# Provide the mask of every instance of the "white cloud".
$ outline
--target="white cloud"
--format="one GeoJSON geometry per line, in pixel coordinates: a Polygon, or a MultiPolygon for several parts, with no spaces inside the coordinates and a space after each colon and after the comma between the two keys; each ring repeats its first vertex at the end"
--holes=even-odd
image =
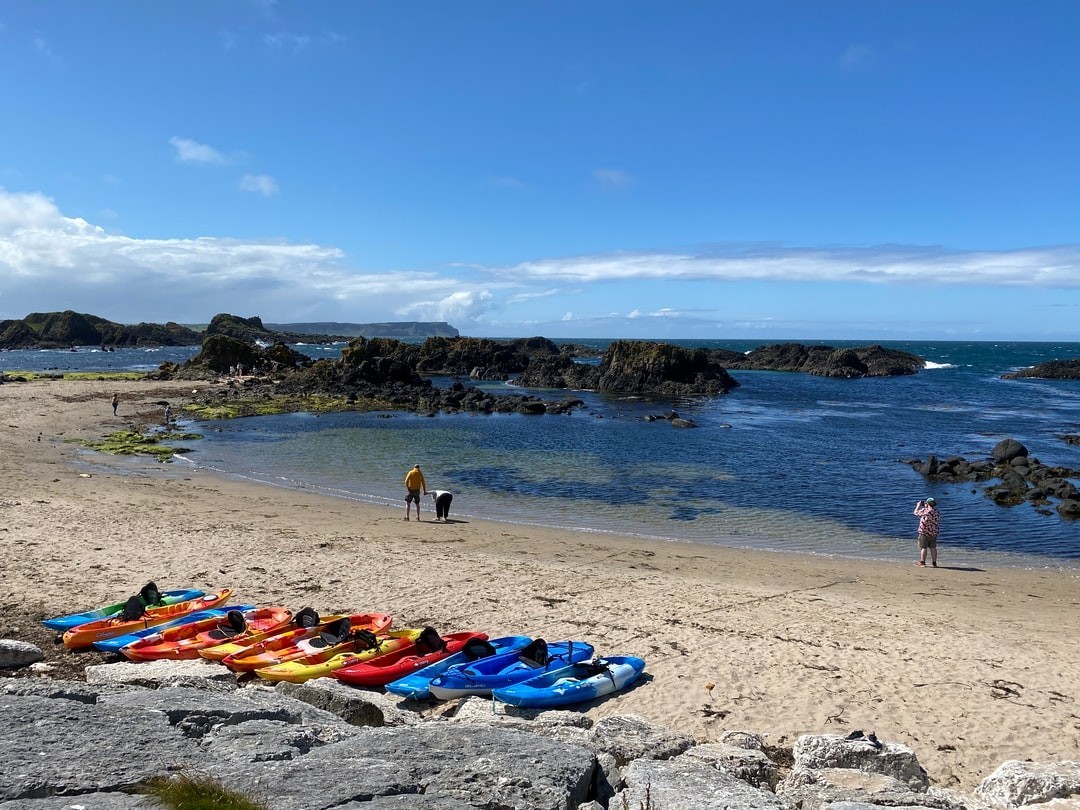
{"type": "Polygon", "coordinates": [[[191,139],[174,136],[169,141],[175,151],[175,156],[178,161],[188,163],[223,164],[229,162],[224,155],[213,147],[198,142],[191,139]]]}
{"type": "Polygon", "coordinates": [[[51,199],[37,193],[11,193],[0,188],[0,300],[6,317],[21,317],[31,311],[55,311],[71,308],[123,321],[204,321],[217,312],[242,310],[278,320],[288,320],[297,312],[317,312],[330,319],[380,320],[406,297],[416,295],[443,301],[460,285],[455,279],[411,271],[356,273],[345,267],[342,250],[329,246],[212,238],[140,239],[109,232],[82,219],[63,216],[51,199]]]}
{"type": "Polygon", "coordinates": [[[628,173],[620,169],[604,168],[598,168],[593,170],[592,174],[593,178],[600,186],[611,189],[622,189],[627,188],[633,185],[635,181],[628,173]]]}
{"type": "Polygon", "coordinates": [[[272,176],[264,174],[255,175],[247,174],[240,179],[239,188],[244,191],[253,192],[261,194],[265,197],[270,197],[278,193],[279,189],[276,181],[272,176]]]}
{"type": "Polygon", "coordinates": [[[654,279],[666,280],[851,282],[872,283],[926,283],[936,285],[1042,286],[1068,288],[1080,288],[1080,244],[1004,251],[952,251],[937,247],[886,246],[832,249],[770,247],[720,253],[619,253],[533,261],[491,271],[505,278],[584,283],[654,279]]]}
{"type": "Polygon", "coordinates": [[[445,321],[455,323],[475,322],[491,309],[494,297],[488,289],[481,290],[455,291],[438,300],[422,302],[397,309],[397,315],[423,320],[445,321]]]}

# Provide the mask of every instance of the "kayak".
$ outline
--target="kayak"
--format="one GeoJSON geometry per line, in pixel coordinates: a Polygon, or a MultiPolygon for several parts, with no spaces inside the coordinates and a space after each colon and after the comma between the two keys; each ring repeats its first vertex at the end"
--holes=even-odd
{"type": "Polygon", "coordinates": [[[561,641],[548,644],[542,639],[535,639],[526,647],[518,651],[496,654],[470,663],[453,666],[431,681],[429,689],[433,697],[446,699],[472,695],[488,695],[494,689],[503,687],[551,670],[558,669],[593,657],[594,651],[592,646],[582,641],[561,641]]]}
{"type": "Polygon", "coordinates": [[[353,686],[379,687],[415,672],[429,665],[445,659],[461,651],[471,639],[486,640],[487,634],[470,631],[449,634],[441,637],[433,628],[425,628],[416,641],[395,651],[382,654],[368,660],[350,664],[333,672],[332,676],[353,686]]]}
{"type": "Polygon", "coordinates": [[[388,629],[392,622],[392,617],[387,614],[375,613],[349,615],[311,627],[305,627],[276,634],[230,654],[220,660],[233,671],[250,671],[287,662],[310,655],[323,652],[344,643],[353,644],[353,635],[358,632],[368,632],[378,634],[388,629]]]}
{"type": "Polygon", "coordinates": [[[608,656],[567,666],[536,675],[523,681],[493,690],[493,695],[496,699],[515,706],[544,708],[562,706],[584,702],[607,696],[626,688],[638,680],[645,668],[645,661],[639,657],[629,656],[608,656]]]}
{"type": "MultiPolygon", "coordinates": [[[[44,626],[62,632],[77,626],[101,619],[112,617],[123,610],[125,602],[119,602],[89,611],[58,616],[43,621],[44,626]]],[[[205,591],[190,589],[161,591],[162,604],[173,604],[202,596],[205,591]]]]}
{"type": "Polygon", "coordinates": [[[329,675],[338,669],[412,646],[424,630],[417,628],[410,628],[377,635],[361,631],[360,636],[311,654],[276,665],[256,669],[255,673],[261,678],[271,681],[288,681],[294,683],[302,683],[308,680],[329,675]]]}
{"type": "Polygon", "coordinates": [[[509,636],[489,640],[484,644],[476,644],[466,643],[461,651],[408,675],[386,684],[386,690],[397,695],[418,700],[432,699],[429,687],[432,680],[445,672],[449,668],[460,664],[464,664],[499,653],[520,652],[533,640],[527,636],[509,636]]]}
{"type": "MultiPolygon", "coordinates": [[[[138,640],[167,627],[172,627],[209,618],[222,617],[228,613],[229,608],[219,607],[187,614],[177,617],[162,624],[144,628],[119,636],[94,642],[93,648],[106,652],[119,652],[121,648],[138,640]]],[[[255,606],[249,605],[238,605],[232,607],[233,610],[249,610],[255,606]]]]}
{"type": "Polygon", "coordinates": [[[94,642],[128,633],[138,629],[159,625],[174,618],[197,611],[216,607],[228,601],[232,594],[232,590],[227,588],[219,591],[169,605],[147,608],[140,618],[124,620],[122,614],[118,617],[101,619],[73,627],[63,634],[64,645],[70,649],[78,649],[92,646],[94,642]]]}
{"type": "Polygon", "coordinates": [[[156,631],[124,647],[119,651],[130,660],[178,660],[199,658],[199,649],[211,647],[233,639],[290,625],[293,612],[282,606],[257,607],[246,611],[231,610],[223,617],[213,617],[166,628],[160,627],[156,631]]]}
{"type": "Polygon", "coordinates": [[[338,615],[322,617],[311,607],[304,607],[294,614],[289,624],[283,627],[254,634],[243,638],[231,640],[199,651],[200,656],[209,660],[220,661],[231,655],[245,651],[255,645],[279,635],[298,629],[310,628],[325,622],[339,619],[344,617],[338,615]]]}

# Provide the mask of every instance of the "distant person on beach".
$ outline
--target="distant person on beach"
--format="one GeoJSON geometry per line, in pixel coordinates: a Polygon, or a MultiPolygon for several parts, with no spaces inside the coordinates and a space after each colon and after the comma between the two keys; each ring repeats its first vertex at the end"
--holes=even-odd
{"type": "Polygon", "coordinates": [[[447,522],[450,505],[453,499],[453,495],[449,491],[436,490],[432,490],[429,494],[433,497],[436,514],[436,522],[447,522]]]}
{"type": "Polygon", "coordinates": [[[170,405],[166,405],[164,411],[164,419],[166,424],[170,424],[172,414],[170,405]]]}
{"type": "Polygon", "coordinates": [[[117,393],[114,393],[111,404],[114,416],[117,415],[117,411],[119,403],[119,397],[117,393]]]}
{"type": "Polygon", "coordinates": [[[930,552],[932,566],[937,568],[937,540],[940,528],[940,514],[937,509],[935,499],[932,497],[918,501],[913,514],[919,517],[918,534],[918,545],[920,552],[920,557],[917,566],[925,567],[928,548],[930,552]]]}
{"type": "Polygon", "coordinates": [[[410,503],[415,502],[417,519],[420,520],[420,508],[421,488],[426,496],[427,492],[426,482],[418,463],[406,474],[404,481],[407,492],[406,500],[406,513],[404,519],[409,521],[410,517],[410,503]]]}

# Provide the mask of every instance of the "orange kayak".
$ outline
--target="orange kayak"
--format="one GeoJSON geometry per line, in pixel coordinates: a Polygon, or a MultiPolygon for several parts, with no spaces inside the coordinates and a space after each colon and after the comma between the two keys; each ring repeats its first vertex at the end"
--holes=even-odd
{"type": "Polygon", "coordinates": [[[198,658],[200,650],[250,635],[289,626],[293,615],[289,609],[279,606],[271,606],[250,609],[245,611],[231,610],[224,616],[212,617],[181,625],[164,627],[160,630],[135,641],[121,648],[120,652],[130,660],[192,659],[198,658]]]}
{"type": "Polygon", "coordinates": [[[367,638],[352,639],[307,655],[274,665],[256,669],[255,674],[266,680],[302,683],[310,679],[330,675],[340,668],[375,659],[379,656],[392,653],[400,649],[414,646],[416,640],[423,631],[420,627],[391,631],[386,634],[367,638]]]}
{"type": "Polygon", "coordinates": [[[117,617],[106,618],[73,627],[63,634],[63,644],[70,649],[79,649],[89,647],[95,642],[165,623],[170,620],[192,612],[216,607],[228,601],[232,594],[232,589],[226,588],[202,596],[168,605],[146,609],[140,618],[129,620],[117,617]]]}
{"type": "Polygon", "coordinates": [[[235,671],[249,671],[286,662],[322,651],[346,643],[351,650],[353,633],[364,631],[377,634],[386,631],[392,623],[392,616],[380,613],[351,614],[330,622],[322,623],[314,627],[302,628],[274,635],[221,659],[226,666],[235,671]]]}
{"type": "Polygon", "coordinates": [[[241,638],[230,640],[218,645],[200,650],[199,655],[206,659],[214,661],[222,661],[227,657],[234,654],[241,653],[257,645],[270,639],[294,630],[310,628],[344,618],[345,615],[332,615],[321,617],[312,607],[304,607],[295,613],[289,622],[281,627],[257,633],[241,638]]]}

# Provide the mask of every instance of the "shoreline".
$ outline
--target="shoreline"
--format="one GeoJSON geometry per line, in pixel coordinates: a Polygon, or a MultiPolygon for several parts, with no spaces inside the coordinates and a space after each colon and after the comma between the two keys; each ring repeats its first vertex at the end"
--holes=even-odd
{"type": "Polygon", "coordinates": [[[106,459],[90,474],[77,471],[84,451],[66,440],[120,429],[133,420],[160,418],[154,399],[181,399],[203,385],[146,381],[41,381],[0,386],[0,549],[13,605],[38,605],[57,614],[113,601],[153,579],[162,587],[234,587],[237,601],[334,610],[380,610],[393,614],[397,626],[430,624],[439,629],[583,639],[605,654],[639,654],[647,660],[646,683],[586,710],[591,717],[633,713],[711,742],[730,729],[764,733],[770,745],[791,745],[799,734],[875,730],[879,738],[910,745],[937,785],[969,790],[1006,759],[1060,760],[1080,758],[1080,726],[1075,720],[1080,681],[1074,649],[1080,626],[1078,572],[965,566],[919,569],[905,563],[711,546],[458,517],[447,524],[401,520],[401,510],[309,491],[247,482],[199,469],[110,470],[106,459]],[[114,418],[108,403],[114,389],[122,394],[120,414],[114,418]]]}
{"type": "MultiPolygon", "coordinates": [[[[471,520],[497,523],[529,530],[568,532],[590,536],[631,538],[647,543],[690,545],[699,547],[804,556],[826,560],[892,564],[904,564],[918,558],[914,532],[902,541],[908,548],[903,554],[880,553],[875,555],[845,551],[818,551],[808,547],[790,548],[775,547],[776,539],[751,538],[735,535],[719,536],[719,542],[708,542],[698,538],[688,538],[590,526],[563,525],[511,518],[490,519],[454,508],[455,516],[471,520]]],[[[1001,568],[1080,575],[1080,559],[1067,559],[1014,552],[957,548],[945,543],[942,547],[943,560],[947,556],[952,566],[1001,568]]],[[[221,479],[292,492],[302,492],[345,501],[368,507],[400,509],[397,501],[380,495],[348,493],[326,489],[314,484],[290,484],[249,474],[219,469],[190,457],[176,456],[173,465],[192,472],[201,472],[221,479]]],[[[898,538],[881,536],[881,541],[896,544],[898,538]]],[[[198,433],[199,421],[187,423],[198,433]]]]}

